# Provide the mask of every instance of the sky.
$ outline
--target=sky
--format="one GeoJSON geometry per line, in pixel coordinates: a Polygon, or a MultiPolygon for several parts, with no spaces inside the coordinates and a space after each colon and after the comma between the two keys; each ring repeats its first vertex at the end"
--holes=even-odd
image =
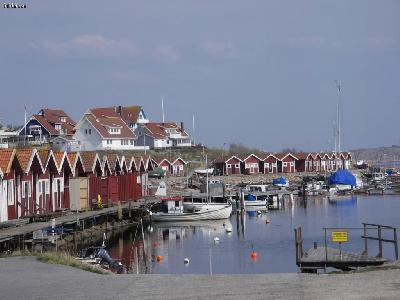
{"type": "Polygon", "coordinates": [[[36,113],[43,107],[63,109],[77,121],[88,108],[118,105],[142,105],[148,117],[153,121],[161,121],[161,97],[164,101],[166,121],[184,122],[188,132],[192,133],[192,117],[195,116],[195,140],[210,146],[222,148],[224,144],[239,143],[268,151],[278,151],[287,147],[310,151],[334,150],[333,136],[338,96],[335,80],[341,80],[342,122],[342,150],[400,144],[400,134],[397,126],[400,115],[400,1],[392,0],[278,1],[258,0],[212,0],[74,1],[37,0],[20,2],[27,5],[27,9],[0,9],[0,122],[8,124],[23,124],[25,104],[28,114],[36,113]]]}

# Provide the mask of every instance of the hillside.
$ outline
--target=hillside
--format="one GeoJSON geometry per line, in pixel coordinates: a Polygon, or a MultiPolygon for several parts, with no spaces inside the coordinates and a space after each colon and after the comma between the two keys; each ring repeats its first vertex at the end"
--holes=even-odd
{"type": "Polygon", "coordinates": [[[400,160],[400,146],[394,145],[391,147],[383,147],[364,149],[350,150],[353,155],[354,162],[355,161],[361,160],[368,161],[396,161],[400,160]]]}

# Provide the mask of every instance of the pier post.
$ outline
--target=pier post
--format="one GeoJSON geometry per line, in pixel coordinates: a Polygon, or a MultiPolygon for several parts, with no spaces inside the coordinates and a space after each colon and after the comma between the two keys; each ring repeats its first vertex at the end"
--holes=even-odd
{"type": "Polygon", "coordinates": [[[368,255],[368,239],[366,238],[367,236],[367,226],[364,222],[363,225],[364,229],[364,250],[363,254],[366,255],[368,255]]]}
{"type": "Polygon", "coordinates": [[[397,228],[393,228],[394,238],[395,254],[396,260],[398,260],[398,249],[397,234],[397,228]]]}
{"type": "Polygon", "coordinates": [[[378,225],[378,231],[379,247],[379,252],[377,256],[380,257],[382,257],[383,253],[382,240],[382,236],[381,225],[378,225]]]}
{"type": "Polygon", "coordinates": [[[328,256],[327,241],[327,230],[328,229],[324,228],[324,234],[325,250],[325,254],[326,262],[328,262],[328,256]]]}

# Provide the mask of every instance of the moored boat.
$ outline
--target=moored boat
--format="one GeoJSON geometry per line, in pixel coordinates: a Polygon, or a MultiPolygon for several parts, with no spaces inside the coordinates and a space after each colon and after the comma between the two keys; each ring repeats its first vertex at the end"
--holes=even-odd
{"type": "Polygon", "coordinates": [[[188,221],[211,220],[215,220],[226,219],[230,216],[232,211],[232,207],[231,203],[210,203],[196,204],[198,205],[188,203],[184,206],[183,197],[171,197],[169,198],[161,198],[161,212],[156,212],[151,214],[151,219],[156,222],[167,221],[188,221]]]}

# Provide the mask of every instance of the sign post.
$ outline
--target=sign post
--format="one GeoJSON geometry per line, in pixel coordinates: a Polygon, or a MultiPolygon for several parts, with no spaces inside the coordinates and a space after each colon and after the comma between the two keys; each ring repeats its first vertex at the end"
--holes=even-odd
{"type": "Polygon", "coordinates": [[[339,243],[340,260],[342,261],[342,250],[341,246],[342,242],[348,242],[348,231],[332,231],[331,236],[331,238],[332,242],[336,242],[339,243]]]}

